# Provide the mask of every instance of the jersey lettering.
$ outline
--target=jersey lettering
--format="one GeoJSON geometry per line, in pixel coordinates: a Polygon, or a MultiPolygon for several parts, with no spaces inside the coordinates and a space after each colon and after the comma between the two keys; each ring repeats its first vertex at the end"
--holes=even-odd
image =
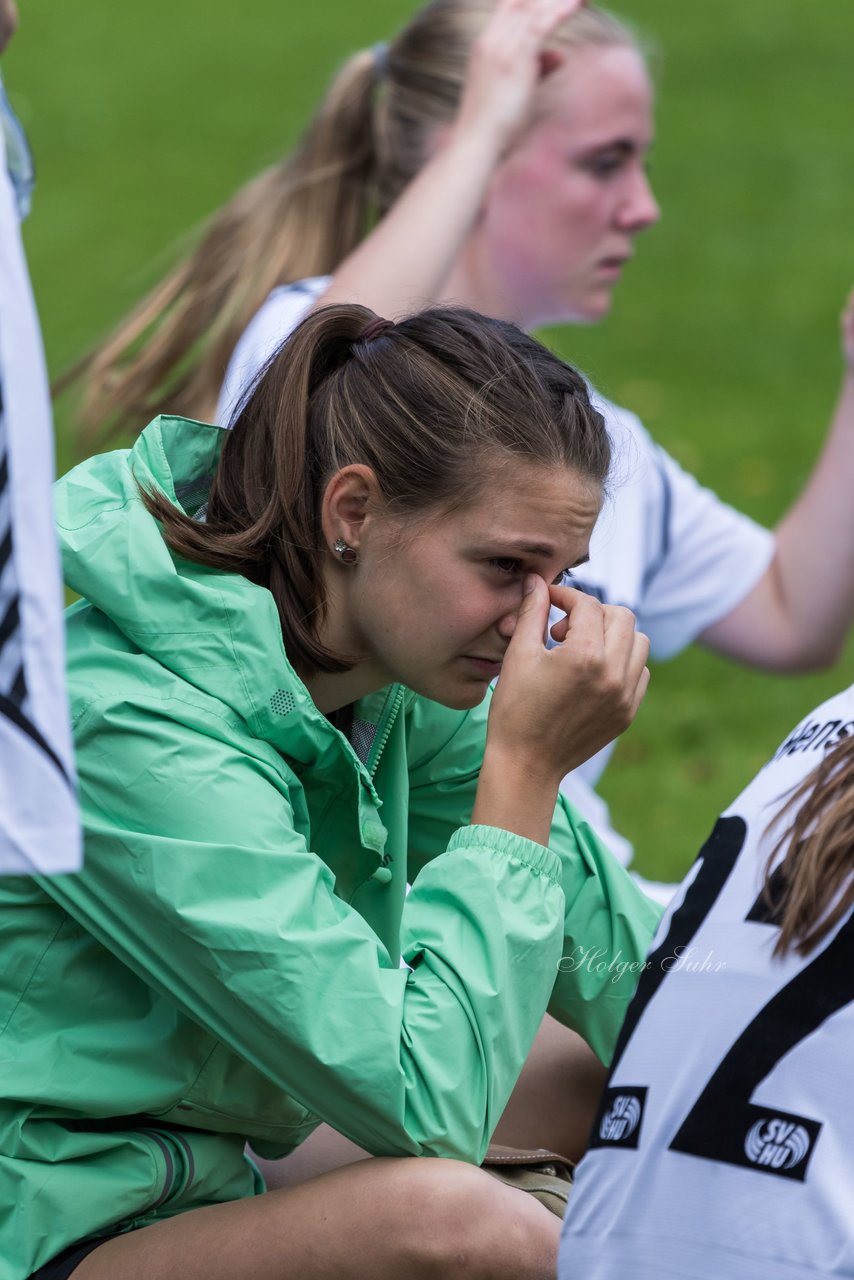
{"type": "Polygon", "coordinates": [[[774,1118],[764,1118],[756,1122],[749,1131],[744,1144],[745,1155],[751,1163],[760,1166],[772,1166],[774,1170],[791,1169],[801,1164],[810,1153],[814,1139],[804,1126],[778,1116],[774,1118]]]}
{"type": "Polygon", "coordinates": [[[639,1140],[644,1108],[648,1091],[646,1087],[621,1086],[606,1090],[600,1109],[601,1117],[595,1127],[590,1146],[619,1146],[625,1148],[637,1149],[639,1140]]]}
{"type": "Polygon", "coordinates": [[[788,756],[809,751],[822,749],[828,752],[854,732],[854,721],[843,721],[839,719],[824,721],[807,721],[785,739],[772,758],[772,762],[788,756]]]}

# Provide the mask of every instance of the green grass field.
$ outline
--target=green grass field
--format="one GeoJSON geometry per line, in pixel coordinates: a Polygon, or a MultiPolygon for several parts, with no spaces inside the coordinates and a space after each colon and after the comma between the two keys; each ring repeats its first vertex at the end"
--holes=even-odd
{"type": "MultiPolygon", "coordinates": [[[[823,0],[816,6],[790,0],[625,0],[621,11],[656,39],[661,52],[659,132],[652,173],[665,212],[621,286],[614,317],[600,329],[555,331],[548,336],[610,395],[640,412],[659,440],[704,482],[759,520],[773,524],[798,491],[820,443],[840,373],[837,315],[854,275],[854,138],[851,85],[854,15],[851,0],[823,0]]],[[[326,79],[347,51],[382,38],[409,10],[387,0],[356,5],[330,0],[311,13],[260,0],[233,6],[151,0],[144,6],[78,0],[74,5],[23,5],[22,28],[3,64],[5,82],[36,147],[40,183],[26,238],[52,372],[56,373],[89,346],[175,257],[187,232],[250,174],[273,160],[294,138],[326,79]]],[[[755,675],[696,651],[655,670],[647,706],[621,746],[605,787],[621,827],[637,842],[639,866],[650,876],[676,877],[692,857],[716,815],[801,715],[854,675],[852,649],[839,670],[819,676],[785,680],[755,675]]],[[[60,470],[76,460],[68,409],[58,406],[60,470]]]]}

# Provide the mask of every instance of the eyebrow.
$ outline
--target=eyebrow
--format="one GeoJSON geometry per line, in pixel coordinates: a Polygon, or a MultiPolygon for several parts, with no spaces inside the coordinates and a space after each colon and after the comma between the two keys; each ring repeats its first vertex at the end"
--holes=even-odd
{"type": "MultiPolygon", "coordinates": [[[[552,546],[538,544],[522,540],[517,542],[508,542],[503,548],[506,552],[543,558],[548,559],[554,556],[555,552],[552,546]]],[[[578,568],[590,560],[589,552],[575,561],[569,568],[578,568]]],[[[492,541],[492,539],[486,539],[483,541],[492,541]]]]}
{"type": "Polygon", "coordinates": [[[521,554],[530,555],[545,558],[551,558],[554,554],[554,548],[548,545],[544,545],[525,541],[521,541],[507,544],[509,550],[517,551],[521,554]]]}
{"type": "Polygon", "coordinates": [[[604,151],[616,151],[623,155],[631,155],[643,151],[648,153],[652,147],[652,141],[645,147],[639,145],[636,140],[623,138],[605,140],[601,142],[591,144],[584,148],[584,154],[594,154],[604,151]]]}

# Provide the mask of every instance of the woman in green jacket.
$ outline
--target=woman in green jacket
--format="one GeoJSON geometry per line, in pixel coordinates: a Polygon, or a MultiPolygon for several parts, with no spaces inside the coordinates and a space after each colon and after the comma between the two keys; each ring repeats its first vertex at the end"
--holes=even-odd
{"type": "Polygon", "coordinates": [[[441,308],[392,324],[359,307],[338,306],[314,313],[267,365],[231,433],[178,418],[156,419],[131,451],[92,458],[60,483],[58,501],[68,583],[84,598],[70,611],[67,645],[87,855],[81,875],[0,881],[3,939],[0,1277],[4,1280],[273,1277],[552,1276],[560,1224],[544,1208],[477,1169],[547,1007],[607,1060],[658,914],[558,795],[560,777],[627,725],[645,691],[647,643],[627,610],[604,607],[562,584],[565,568],[584,561],[610,459],[607,434],[578,374],[509,324],[441,308]],[[292,1150],[322,1119],[379,1157],[268,1195],[243,1146],[274,1156],[292,1150]],[[550,601],[567,610],[550,650],[542,643],[550,601]]]}

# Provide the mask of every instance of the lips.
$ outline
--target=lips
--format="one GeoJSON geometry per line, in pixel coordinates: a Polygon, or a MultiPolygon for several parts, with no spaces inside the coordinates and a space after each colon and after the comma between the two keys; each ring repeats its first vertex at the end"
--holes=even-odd
{"type": "Polygon", "coordinates": [[[495,678],[500,671],[503,660],[503,654],[501,658],[486,658],[474,655],[463,655],[467,660],[479,668],[483,673],[491,678],[495,678]]]}
{"type": "Polygon", "coordinates": [[[629,252],[625,253],[617,253],[600,258],[597,263],[597,267],[612,270],[618,270],[625,266],[631,259],[633,255],[629,252]]]}

